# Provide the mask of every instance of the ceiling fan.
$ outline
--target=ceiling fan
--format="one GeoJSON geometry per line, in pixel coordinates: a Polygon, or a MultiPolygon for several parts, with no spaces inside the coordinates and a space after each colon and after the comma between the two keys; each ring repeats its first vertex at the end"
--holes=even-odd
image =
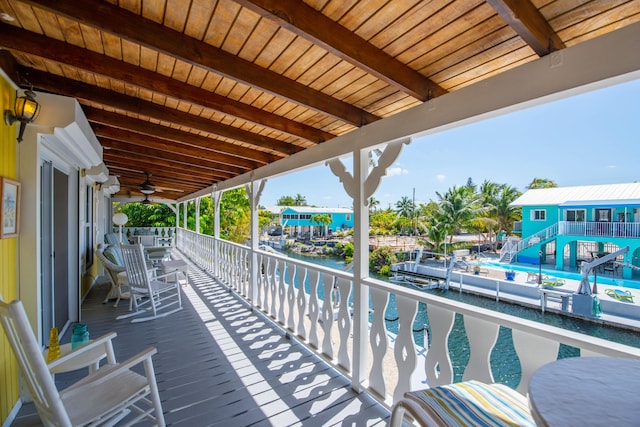
{"type": "Polygon", "coordinates": [[[143,194],[148,195],[155,193],[156,189],[155,185],[150,182],[150,179],[151,173],[147,172],[144,172],[146,176],[146,180],[140,185],[140,190],[143,194]]]}
{"type": "Polygon", "coordinates": [[[148,194],[143,195],[145,196],[144,200],[143,200],[140,202],[144,205],[147,205],[152,204],[152,201],[148,199],[148,194]]]}

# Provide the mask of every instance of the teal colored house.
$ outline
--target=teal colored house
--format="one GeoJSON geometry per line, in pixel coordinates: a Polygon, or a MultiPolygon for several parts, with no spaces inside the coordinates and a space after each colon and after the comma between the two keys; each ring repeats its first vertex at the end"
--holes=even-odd
{"type": "Polygon", "coordinates": [[[511,237],[501,250],[501,261],[506,262],[516,261],[533,264],[555,262],[556,269],[577,269],[582,261],[590,261],[595,257],[610,253],[627,246],[630,252],[620,257],[611,265],[609,273],[630,279],[634,274],[639,275],[640,263],[640,183],[622,184],[597,185],[529,190],[513,202],[512,206],[522,207],[521,239],[511,237]]]}
{"type": "Polygon", "coordinates": [[[329,233],[341,230],[352,229],[354,226],[354,218],[352,209],[340,208],[332,208],[301,206],[292,206],[288,207],[284,207],[281,213],[281,224],[283,229],[288,231],[289,236],[294,236],[308,233],[321,234],[325,231],[329,233]],[[323,225],[314,220],[318,215],[327,215],[331,218],[331,222],[327,225],[323,225]]]}

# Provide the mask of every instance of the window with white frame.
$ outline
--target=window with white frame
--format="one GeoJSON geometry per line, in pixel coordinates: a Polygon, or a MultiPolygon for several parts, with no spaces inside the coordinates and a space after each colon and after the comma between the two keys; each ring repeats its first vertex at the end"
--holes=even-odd
{"type": "Polygon", "coordinates": [[[611,222],[611,209],[597,209],[595,210],[596,216],[596,221],[601,222],[611,222]]]}
{"type": "Polygon", "coordinates": [[[586,218],[586,210],[584,209],[570,209],[566,211],[565,217],[566,221],[579,222],[584,222],[586,218]]]}
{"type": "Polygon", "coordinates": [[[546,219],[546,209],[535,209],[531,211],[531,220],[534,221],[545,221],[546,219]]]}

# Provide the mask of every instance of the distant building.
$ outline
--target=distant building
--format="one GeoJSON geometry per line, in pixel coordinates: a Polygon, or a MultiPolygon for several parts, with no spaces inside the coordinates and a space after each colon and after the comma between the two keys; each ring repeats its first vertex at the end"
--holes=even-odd
{"type": "Polygon", "coordinates": [[[354,228],[353,210],[344,208],[334,208],[299,206],[279,206],[266,208],[273,216],[273,223],[279,224],[284,232],[290,236],[303,236],[312,234],[316,235],[326,233],[330,234],[339,230],[345,230],[354,228]],[[325,226],[311,219],[318,215],[328,215],[331,219],[331,223],[325,226]]]}
{"type": "Polygon", "coordinates": [[[619,275],[625,278],[630,278],[640,265],[639,257],[640,253],[640,183],[561,187],[529,190],[513,202],[512,206],[522,207],[521,240],[511,239],[511,244],[504,244],[500,259],[509,262],[516,259],[520,262],[538,264],[541,251],[543,258],[554,255],[557,270],[569,267],[577,269],[582,260],[589,261],[594,257],[613,252],[629,245],[629,252],[616,263],[611,266],[610,274],[619,275]]]}

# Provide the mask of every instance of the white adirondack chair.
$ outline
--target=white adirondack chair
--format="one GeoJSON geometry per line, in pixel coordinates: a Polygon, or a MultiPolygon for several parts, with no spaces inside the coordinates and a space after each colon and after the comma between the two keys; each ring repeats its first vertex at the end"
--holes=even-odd
{"type": "MultiPolygon", "coordinates": [[[[22,303],[17,300],[7,304],[0,299],[0,319],[24,378],[24,382],[33,399],[39,415],[44,425],[63,427],[95,425],[113,425],[121,421],[128,426],[144,420],[160,427],[165,424],[151,357],[156,352],[156,348],[150,348],[121,363],[108,363],[77,382],[61,391],[57,390],[51,373],[31,328],[22,303]],[[144,366],[145,375],[137,374],[131,368],[142,362],[144,366]]],[[[105,340],[99,339],[73,351],[67,358],[80,357],[83,352],[95,351],[96,346],[105,344],[105,340]]],[[[108,337],[110,353],[109,362],[115,360],[109,340],[116,335],[111,333],[108,337]]]]}
{"type": "Polygon", "coordinates": [[[182,309],[181,300],[181,293],[179,279],[179,271],[173,271],[169,273],[159,275],[155,274],[155,269],[149,269],[146,262],[143,245],[122,245],[121,248],[127,273],[131,300],[133,305],[133,312],[116,317],[122,319],[146,313],[152,313],[152,315],[144,317],[137,317],[132,320],[133,323],[151,320],[172,314],[182,309]]]}

